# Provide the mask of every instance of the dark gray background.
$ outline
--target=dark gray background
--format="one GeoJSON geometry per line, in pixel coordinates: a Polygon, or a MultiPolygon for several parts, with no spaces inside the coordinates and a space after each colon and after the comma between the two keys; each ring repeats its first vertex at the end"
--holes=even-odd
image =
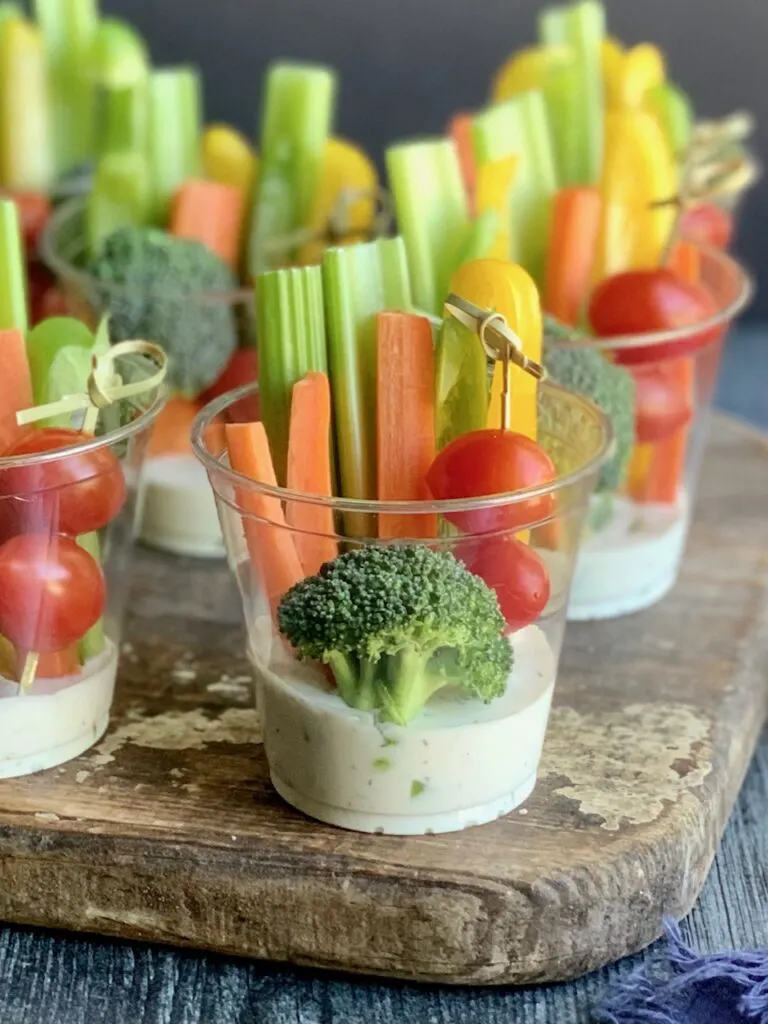
{"type": "MultiPolygon", "coordinates": [[[[492,73],[510,52],[534,40],[536,16],[542,5],[529,0],[102,0],[104,11],[128,18],[146,35],[156,62],[193,61],[201,66],[205,75],[207,117],[230,120],[253,136],[257,127],[261,76],[269,61],[284,56],[328,62],[339,70],[341,85],[337,131],[360,142],[379,159],[384,146],[393,139],[441,131],[452,111],[482,105],[492,73]]],[[[719,116],[738,108],[751,108],[765,127],[768,123],[768,0],[607,0],[610,30],[625,42],[655,41],[667,52],[670,75],[693,95],[700,115],[719,116]]],[[[768,182],[752,193],[742,214],[739,252],[761,277],[768,272],[768,182]]],[[[759,295],[750,313],[768,320],[768,293],[759,295]]],[[[756,139],[765,163],[765,131],[756,139]]]]}

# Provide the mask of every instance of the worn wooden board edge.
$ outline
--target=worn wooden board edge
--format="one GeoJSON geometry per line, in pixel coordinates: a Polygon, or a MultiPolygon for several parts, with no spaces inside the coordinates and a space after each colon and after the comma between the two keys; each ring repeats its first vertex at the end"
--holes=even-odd
{"type": "MultiPolygon", "coordinates": [[[[0,890],[0,917],[21,923],[74,929],[332,969],[457,984],[501,984],[567,980],[604,965],[607,948],[611,959],[637,951],[658,936],[658,918],[649,912],[649,872],[659,860],[668,872],[665,909],[679,917],[688,912],[699,894],[755,745],[766,710],[765,665],[768,655],[768,617],[739,665],[742,685],[733,685],[731,700],[739,702],[756,687],[763,696],[745,719],[746,730],[735,736],[712,735],[712,746],[722,760],[728,784],[717,795],[714,815],[694,791],[665,811],[664,827],[674,818],[673,839],[653,840],[627,857],[626,843],[617,843],[597,890],[591,877],[557,879],[518,889],[493,879],[431,870],[405,879],[394,869],[373,871],[370,864],[346,855],[305,853],[305,876],[328,881],[321,894],[303,892],[300,880],[286,879],[284,857],[266,840],[243,854],[236,849],[207,844],[204,858],[189,858],[195,849],[187,842],[94,835],[87,858],[67,831],[66,821],[36,826],[8,820],[0,829],[0,862],[14,886],[0,890]],[[587,914],[573,919],[573,947],[567,955],[547,956],[547,934],[579,901],[588,906],[587,914]],[[635,934],[614,936],[610,927],[616,909],[630,903],[637,908],[635,934]],[[368,902],[374,886],[385,911],[372,935],[358,908],[368,902]],[[303,937],[293,925],[295,908],[306,907],[308,897],[315,901],[312,933],[303,937]],[[217,894],[218,914],[200,916],[194,893],[201,883],[217,894]],[[46,866],[53,857],[57,863],[58,912],[41,896],[51,884],[46,866]],[[143,883],[127,894],[116,872],[129,864],[143,883]],[[542,913],[535,930],[520,928],[521,911],[534,906],[542,913]],[[445,949],[445,960],[424,959],[421,939],[445,949]],[[594,935],[596,927],[607,938],[604,947],[578,941],[580,936],[594,935]],[[697,829],[706,840],[697,851],[688,842],[697,829]],[[264,893],[270,893],[266,917],[260,917],[264,893]],[[499,952],[526,948],[524,958],[499,952]],[[15,851],[4,841],[12,830],[15,851]]],[[[700,794],[724,775],[714,770],[703,783],[700,794]]]]}

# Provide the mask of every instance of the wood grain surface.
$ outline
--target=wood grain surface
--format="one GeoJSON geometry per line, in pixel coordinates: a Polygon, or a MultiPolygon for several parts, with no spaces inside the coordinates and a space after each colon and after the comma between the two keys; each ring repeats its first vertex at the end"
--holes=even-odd
{"type": "Polygon", "coordinates": [[[662,912],[685,914],[700,891],[765,717],[768,643],[768,447],[734,423],[716,420],[683,577],[672,595],[657,608],[629,619],[570,628],[539,788],[525,808],[502,821],[458,835],[409,839],[358,836],[313,824],[284,806],[268,785],[251,693],[234,590],[223,568],[142,555],[115,719],[107,738],[97,749],[65,768],[0,785],[0,915],[4,920],[171,943],[314,966],[433,981],[484,984],[569,979],[640,948],[657,936],[662,912]]]}

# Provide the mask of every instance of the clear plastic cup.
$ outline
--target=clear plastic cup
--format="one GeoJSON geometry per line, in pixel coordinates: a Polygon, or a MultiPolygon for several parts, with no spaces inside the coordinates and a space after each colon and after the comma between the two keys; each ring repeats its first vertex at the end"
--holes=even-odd
{"type": "Polygon", "coordinates": [[[47,451],[0,458],[0,778],[29,774],[64,763],[82,753],[99,740],[107,728],[117,669],[120,632],[129,585],[130,555],[137,509],[140,472],[149,431],[165,400],[161,388],[154,388],[140,397],[116,403],[101,414],[105,432],[90,440],[47,451]]]}
{"type": "MultiPolygon", "coordinates": [[[[206,469],[215,495],[232,567],[239,585],[272,783],[284,800],[311,817],[348,829],[389,834],[421,834],[454,831],[494,819],[519,805],[532,793],[545,734],[565,624],[565,612],[578,543],[597,474],[612,447],[611,427],[597,408],[580,397],[547,383],[540,390],[539,440],[553,458],[559,474],[553,484],[480,499],[407,503],[324,499],[259,484],[229,470],[224,425],[253,392],[246,388],[229,394],[205,407],[193,428],[193,448],[206,469]],[[470,631],[477,644],[474,666],[514,653],[513,669],[500,667],[500,695],[488,703],[468,695],[453,661],[456,648],[442,648],[454,686],[438,690],[406,725],[404,712],[361,710],[342,699],[320,661],[298,660],[281,634],[276,611],[280,597],[274,582],[299,549],[310,560],[319,541],[329,557],[356,558],[369,549],[406,560],[391,569],[391,587],[412,586],[415,576],[403,566],[431,551],[443,570],[456,557],[468,568],[462,579],[479,585],[494,612],[480,615],[470,631]],[[315,505],[331,512],[334,530],[323,533],[287,529],[282,515],[289,504],[297,512],[315,505]],[[419,521],[432,516],[432,539],[385,541],[387,523],[406,513],[419,521]],[[539,610],[517,629],[513,622],[520,609],[517,587],[527,569],[541,575],[535,588],[539,610]]],[[[373,671],[373,686],[385,686],[394,662],[388,657],[373,671]]],[[[415,693],[415,676],[400,663],[395,675],[407,694],[415,693]]],[[[363,605],[370,590],[349,592],[353,606],[363,605]]],[[[437,628],[448,628],[444,617],[437,628]]]]}
{"type": "Polygon", "coordinates": [[[568,612],[569,621],[604,620],[639,611],[658,602],[675,586],[686,544],[722,352],[730,325],[746,305],[752,293],[752,283],[738,263],[722,251],[701,247],[701,281],[716,300],[719,312],[706,322],[669,331],[560,344],[589,348],[626,363],[631,360],[638,395],[642,387],[663,397],[665,410],[674,412],[665,422],[636,416],[636,430],[644,439],[635,443],[627,477],[617,490],[598,490],[593,497],[584,540],[577,563],[568,612]]]}
{"type": "MultiPolygon", "coordinates": [[[[176,554],[205,558],[223,558],[225,551],[214,504],[204,473],[190,451],[153,451],[147,459],[144,513],[140,530],[141,539],[153,547],[176,554]]],[[[127,296],[126,288],[100,281],[85,271],[86,247],[84,226],[85,200],[74,198],[60,205],[52,215],[41,237],[40,247],[43,260],[54,273],[65,296],[70,313],[93,327],[105,313],[118,309],[127,296]]],[[[243,288],[232,291],[194,295],[165,293],[156,297],[149,289],[146,297],[168,304],[168,322],[184,323],[214,313],[217,322],[229,330],[234,326],[240,348],[253,347],[255,343],[255,323],[252,289],[243,288]]],[[[165,338],[146,339],[164,344],[165,338]]]]}

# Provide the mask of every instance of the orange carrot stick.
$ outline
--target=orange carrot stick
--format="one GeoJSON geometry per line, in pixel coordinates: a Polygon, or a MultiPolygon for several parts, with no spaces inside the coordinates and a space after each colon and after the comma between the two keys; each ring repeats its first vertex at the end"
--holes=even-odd
{"type": "MultiPolygon", "coordinates": [[[[412,314],[384,312],[377,316],[377,454],[378,496],[380,500],[420,500],[426,497],[425,476],[436,454],[435,419],[435,374],[432,332],[428,319],[412,314]]],[[[437,535],[436,515],[379,515],[379,536],[386,538],[430,538],[437,535]]]]}
{"type": "Polygon", "coordinates": [[[180,397],[175,397],[170,399],[155,421],[147,448],[147,457],[155,457],[165,455],[193,455],[190,440],[192,424],[200,408],[199,403],[180,397]]]}
{"type": "Polygon", "coordinates": [[[175,237],[195,240],[205,245],[234,269],[239,260],[245,208],[244,196],[241,190],[221,183],[203,180],[189,180],[179,189],[174,200],[170,231],[175,237]]]}
{"type": "MultiPolygon", "coordinates": [[[[648,447],[652,449],[647,457],[649,465],[644,479],[635,480],[632,496],[635,500],[641,503],[675,504],[679,498],[684,479],[685,464],[690,428],[690,424],[686,424],[664,440],[648,447]]],[[[681,391],[686,394],[690,407],[694,405],[695,365],[693,358],[682,358],[669,366],[668,371],[681,391]]]]}
{"type": "Polygon", "coordinates": [[[601,197],[598,189],[586,187],[561,188],[554,199],[543,303],[544,310],[552,316],[569,325],[576,325],[589,290],[601,219],[601,197]]]}
{"type": "Polygon", "coordinates": [[[688,239],[678,239],[673,243],[667,262],[667,266],[687,282],[696,284],[700,283],[701,271],[701,251],[697,245],[688,239]]]}
{"type": "MultiPolygon", "coordinates": [[[[293,385],[291,407],[287,464],[287,486],[289,490],[325,497],[332,497],[332,481],[330,451],[331,402],[329,380],[325,373],[311,371],[293,385]]],[[[332,509],[323,506],[289,501],[286,507],[286,522],[296,530],[295,544],[304,572],[308,575],[314,575],[326,561],[334,559],[338,554],[332,509]]]]}
{"type": "Polygon", "coordinates": [[[24,336],[21,331],[14,329],[0,331],[0,366],[3,370],[0,374],[0,454],[8,449],[15,441],[22,431],[16,421],[16,413],[32,406],[33,400],[30,370],[26,352],[24,336]]]}
{"type": "Polygon", "coordinates": [[[472,134],[472,116],[467,113],[457,113],[451,120],[448,133],[454,143],[459,157],[459,161],[468,201],[470,213],[474,211],[476,176],[476,167],[472,134]]]}
{"type": "MultiPolygon", "coordinates": [[[[292,533],[288,532],[281,502],[278,498],[264,495],[244,486],[236,488],[237,505],[243,510],[243,524],[251,563],[267,593],[273,611],[285,593],[304,576],[292,533]]],[[[263,423],[226,423],[225,428],[230,465],[235,472],[261,483],[276,487],[276,478],[267,436],[263,423]]]]}

